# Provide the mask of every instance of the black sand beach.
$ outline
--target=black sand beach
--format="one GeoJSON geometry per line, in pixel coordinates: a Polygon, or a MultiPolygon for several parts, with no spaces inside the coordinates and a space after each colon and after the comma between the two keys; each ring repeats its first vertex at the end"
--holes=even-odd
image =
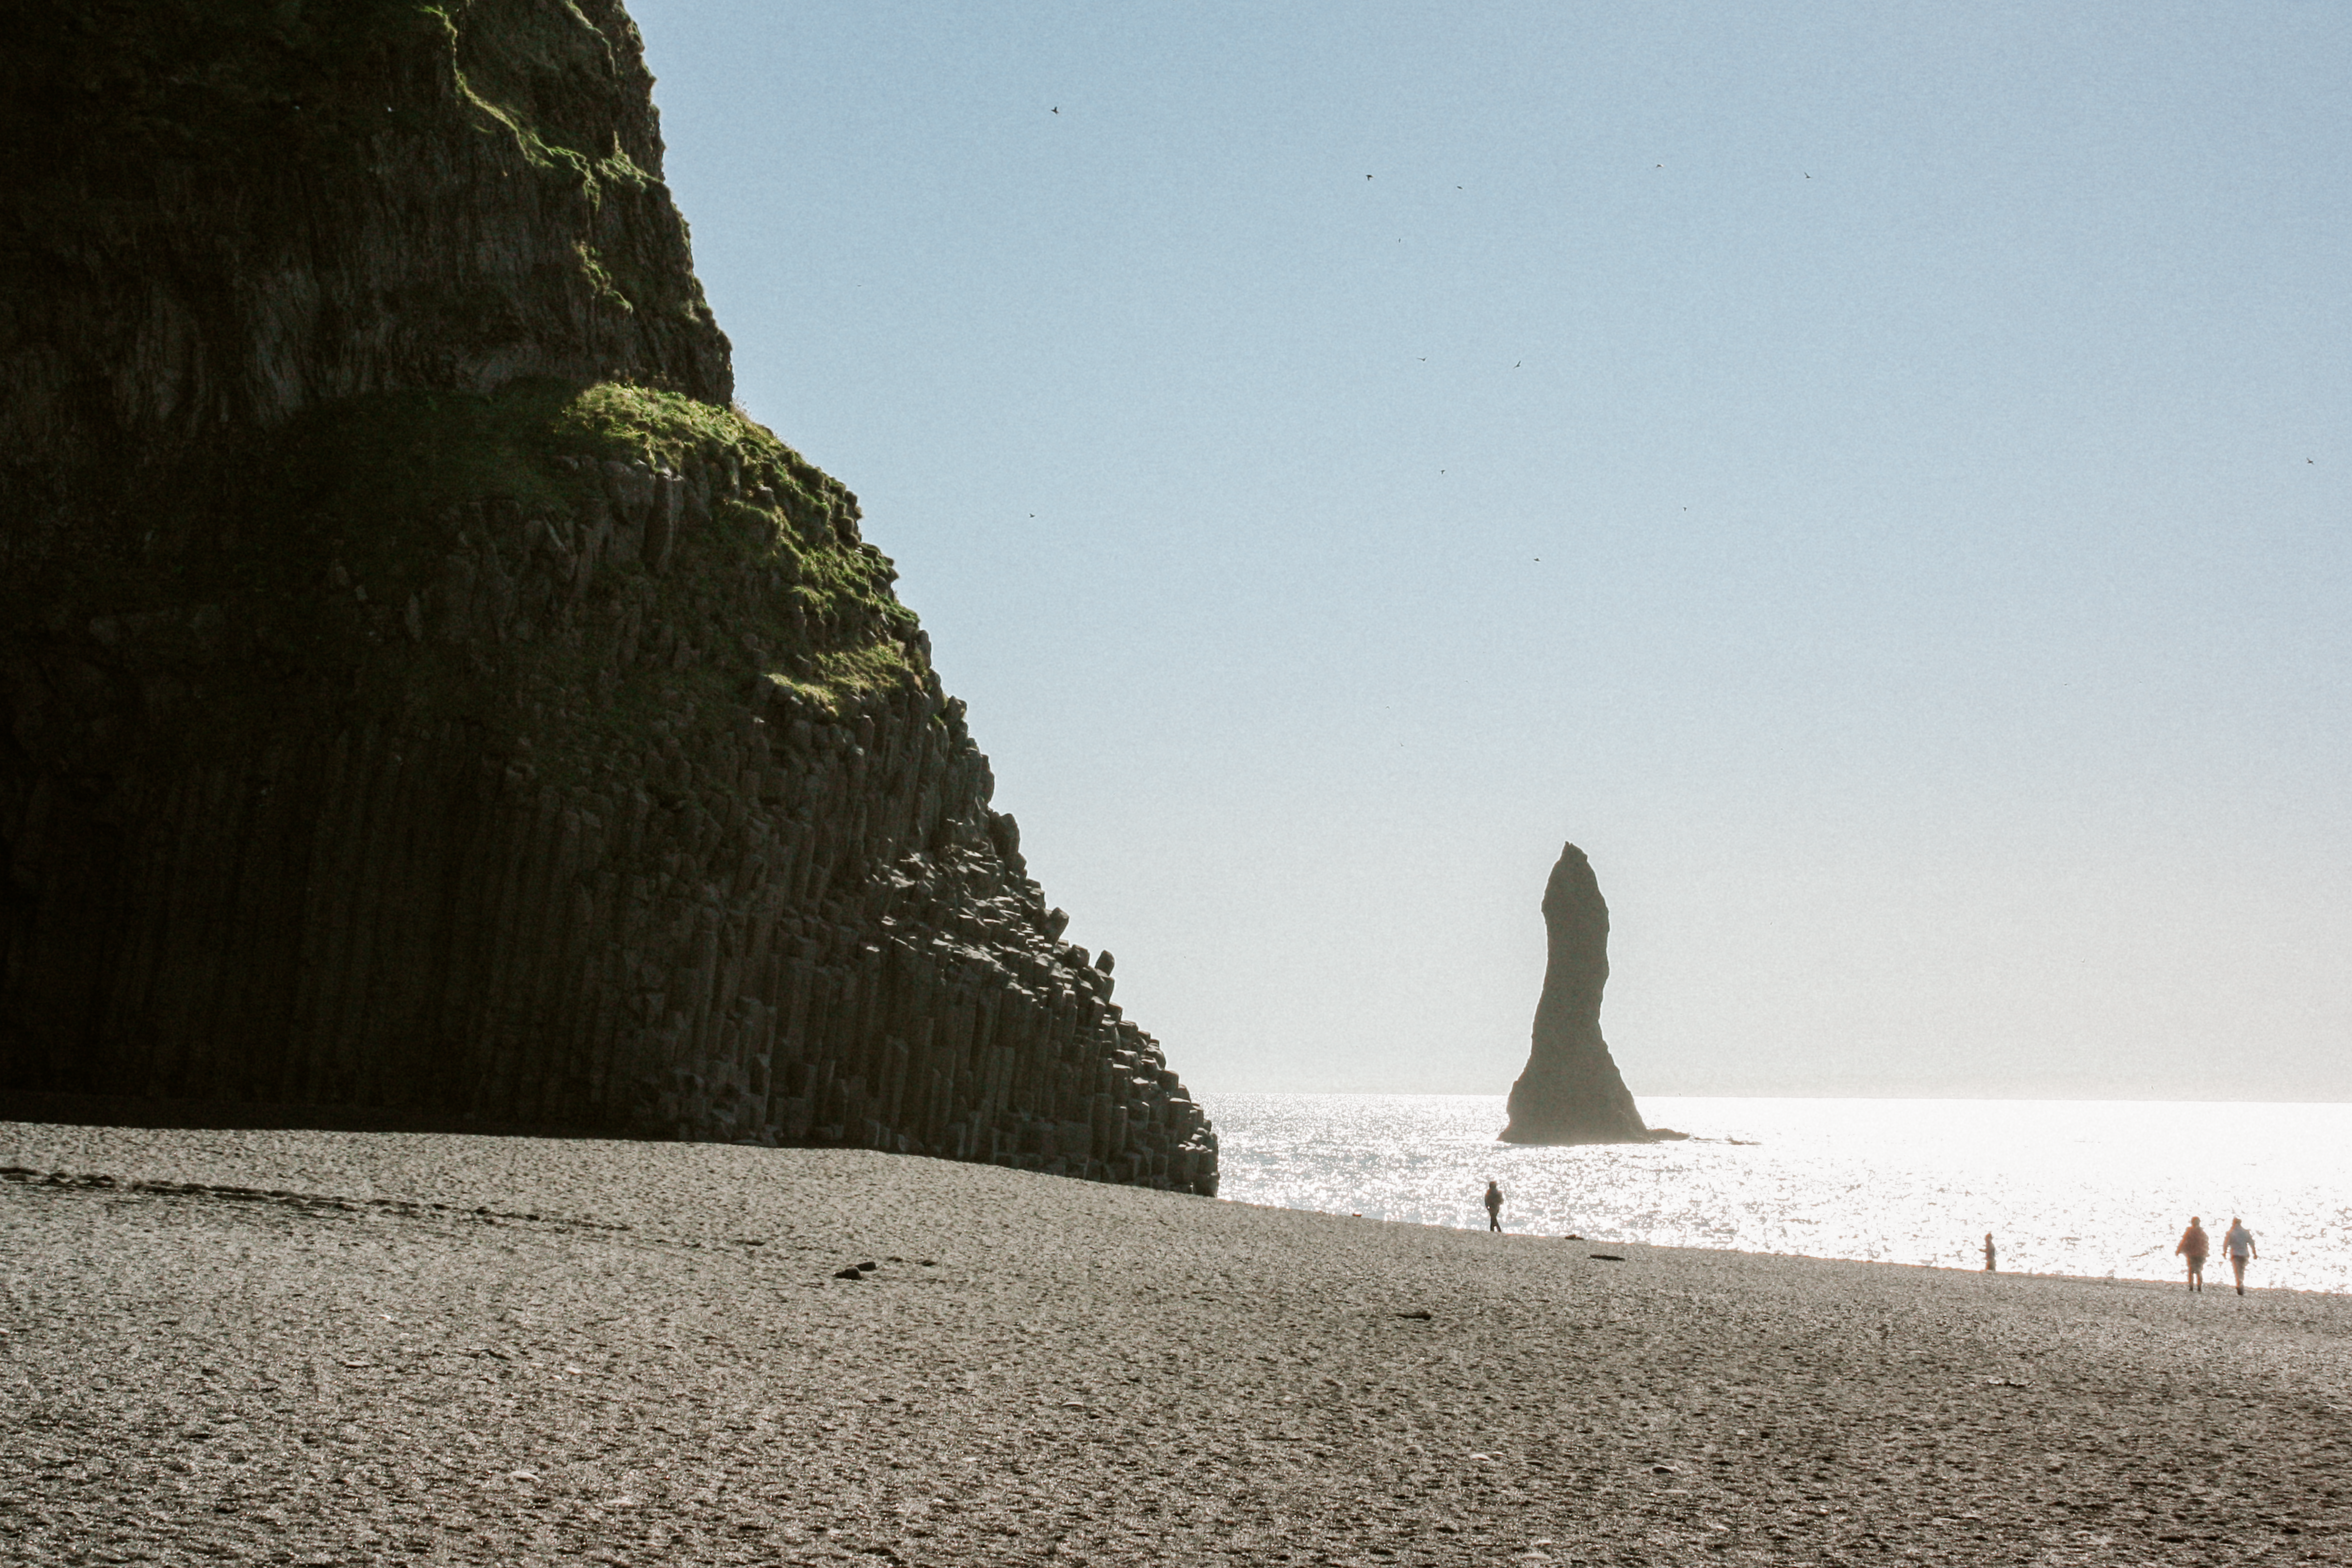
{"type": "Polygon", "coordinates": [[[0,1562],[357,1563],[2084,1563],[2352,1561],[2352,1300],[2220,1291],[1507,1237],[1271,1210],[943,1162],[856,1152],[384,1133],[142,1131],[0,1123],[0,1562]]]}

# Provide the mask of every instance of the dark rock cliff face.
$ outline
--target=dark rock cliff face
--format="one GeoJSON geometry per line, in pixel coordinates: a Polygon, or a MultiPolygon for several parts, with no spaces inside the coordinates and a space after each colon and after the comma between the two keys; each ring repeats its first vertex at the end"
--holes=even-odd
{"type": "Polygon", "coordinates": [[[1650,1136],[1605,1043],[1599,1023],[1607,973],[1608,910],[1587,857],[1571,843],[1564,848],[1549,878],[1542,905],[1548,932],[1548,965],[1535,1019],[1530,1060],[1510,1092],[1505,1142],[1551,1144],[1646,1141],[1650,1136]]]}
{"type": "Polygon", "coordinates": [[[0,58],[0,116],[11,163],[0,214],[0,268],[11,279],[0,327],[0,462],[51,468],[66,457],[225,437],[254,424],[274,425],[319,402],[391,388],[486,391],[529,374],[591,382],[620,376],[723,405],[732,394],[729,353],[690,268],[686,230],[660,179],[662,145],[635,31],[615,0],[488,0],[430,7],[404,0],[99,0],[89,5],[22,8],[0,58]]]}
{"type": "Polygon", "coordinates": [[[635,28],[603,0],[172,5],[72,7],[0,67],[13,130],[42,117],[54,157],[0,190],[0,1089],[381,1109],[446,1120],[897,1149],[1214,1193],[1216,1138],[1150,1037],[1119,1014],[1108,964],[1059,940],[1066,922],[1025,873],[1013,819],[991,810],[991,774],[849,493],[726,404],[730,373],[660,176],[660,145],[635,28]]]}

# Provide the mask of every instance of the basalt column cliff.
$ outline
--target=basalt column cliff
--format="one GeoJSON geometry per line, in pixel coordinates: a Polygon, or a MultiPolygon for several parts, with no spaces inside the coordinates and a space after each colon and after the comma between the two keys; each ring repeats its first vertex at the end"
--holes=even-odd
{"type": "Polygon", "coordinates": [[[1542,904],[1548,936],[1548,964],[1535,1018],[1530,1058],[1510,1093],[1505,1142],[1555,1144],[1645,1141],[1654,1135],[1646,1129],[1603,1038],[1599,1021],[1607,968],[1608,910],[1585,853],[1570,843],[1550,875],[1542,904]]]}
{"type": "Polygon", "coordinates": [[[1064,942],[978,752],[851,494],[732,407],[729,347],[706,307],[669,194],[638,36],[614,0],[100,0],[27,12],[0,65],[0,1089],[373,1109],[445,1119],[903,1150],[1213,1193],[1216,1139],[1156,1047],[1111,1001],[1110,963],[1064,942]]]}

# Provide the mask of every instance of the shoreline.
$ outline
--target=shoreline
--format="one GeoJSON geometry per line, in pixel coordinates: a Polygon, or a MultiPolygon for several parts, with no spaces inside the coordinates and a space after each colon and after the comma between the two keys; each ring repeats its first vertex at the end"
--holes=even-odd
{"type": "MultiPolygon", "coordinates": [[[[2013,1269],[1985,1271],[1933,1263],[1650,1243],[1643,1241],[1504,1230],[1499,1241],[1635,1247],[1647,1254],[1688,1254],[1769,1262],[1815,1263],[1924,1271],[1965,1279],[1993,1273],[2001,1279],[2053,1281],[2083,1286],[2187,1292],[2183,1281],[2118,1276],[2094,1276],[2013,1269]]],[[[142,1195],[201,1197],[235,1201],[270,1200],[301,1206],[349,1203],[337,1194],[166,1181],[124,1181],[103,1173],[34,1169],[0,1164],[0,1183],[142,1195]]],[[[1308,1214],[1370,1224],[1469,1235],[1486,1235],[1475,1227],[1432,1222],[1396,1220],[1224,1198],[1199,1200],[1270,1214],[1308,1214]]],[[[2246,1293],[2339,1300],[2347,1293],[2288,1287],[2251,1287],[2246,1293]]],[[[451,1208],[450,1205],[385,1199],[370,1201],[392,1213],[451,1208]]],[[[492,1210],[497,1218],[541,1221],[541,1215],[492,1210]]],[[[939,1157],[909,1154],[889,1158],[965,1164],[939,1157]]],[[[2215,1281],[2214,1293],[2232,1293],[2229,1286],[2215,1281]]],[[[1055,1175],[1051,1180],[1081,1180],[1055,1175]]]]}
{"type": "Polygon", "coordinates": [[[1345,1104],[1210,1099],[1223,1145],[1223,1195],[1484,1228],[1474,1194],[1493,1176],[1508,1197],[1504,1221],[1545,1233],[1583,1232],[1671,1245],[1981,1268],[1983,1233],[1995,1232],[2004,1271],[2178,1282],[2174,1244],[2189,1215],[2245,1215],[2261,1242],[2249,1286],[2352,1294],[2352,1234],[2343,1211],[2340,1150],[2352,1136],[2352,1107],[2091,1107],[2047,1102],[2021,1107],[1947,1102],[1866,1116],[1862,1107],[1788,1100],[1721,1102],[1700,1117],[1686,1101],[1644,1107],[1686,1131],[1738,1138],[1739,1144],[1522,1150],[1491,1142],[1494,1097],[1345,1104]]]}
{"type": "Polygon", "coordinates": [[[168,1563],[288,1551],[330,1561],[891,1562],[2204,1562],[2222,1537],[2284,1561],[2352,1562],[2352,1298],[2216,1286],[2211,1303],[2159,1282],[1602,1242],[1510,1235],[1214,1200],[869,1152],[400,1132],[134,1129],[0,1122],[0,1164],[154,1186],[0,1184],[0,1440],[28,1461],[0,1485],[0,1553],[37,1560],[136,1542],[168,1563]]]}

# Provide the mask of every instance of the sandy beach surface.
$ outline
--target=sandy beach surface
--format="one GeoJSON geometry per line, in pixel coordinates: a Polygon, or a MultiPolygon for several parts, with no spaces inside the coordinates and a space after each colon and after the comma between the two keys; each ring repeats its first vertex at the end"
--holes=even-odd
{"type": "Polygon", "coordinates": [[[988,1168],[860,1152],[396,1133],[163,1131],[0,1122],[0,1562],[19,1563],[2156,1563],[2352,1561],[2352,1299],[1948,1271],[1488,1235],[1257,1208],[988,1168]]]}

